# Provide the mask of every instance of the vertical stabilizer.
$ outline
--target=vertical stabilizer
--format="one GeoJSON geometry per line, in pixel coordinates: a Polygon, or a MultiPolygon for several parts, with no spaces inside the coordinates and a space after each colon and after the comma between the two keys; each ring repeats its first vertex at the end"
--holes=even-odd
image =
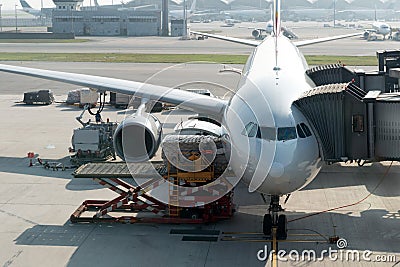
{"type": "Polygon", "coordinates": [[[20,3],[23,9],[32,9],[32,7],[24,0],[20,0],[20,3]]]}
{"type": "Polygon", "coordinates": [[[281,0],[274,0],[274,14],[273,25],[274,33],[275,37],[278,37],[280,35],[281,31],[281,20],[280,16],[281,0]]]}
{"type": "Polygon", "coordinates": [[[190,13],[194,13],[196,9],[196,1],[198,0],[193,0],[192,4],[190,8],[190,13]]]}
{"type": "Polygon", "coordinates": [[[274,69],[277,73],[278,76],[278,72],[280,69],[278,65],[278,37],[280,36],[281,32],[281,20],[280,15],[281,0],[274,0],[274,12],[273,27],[273,31],[275,39],[275,67],[274,69]]]}

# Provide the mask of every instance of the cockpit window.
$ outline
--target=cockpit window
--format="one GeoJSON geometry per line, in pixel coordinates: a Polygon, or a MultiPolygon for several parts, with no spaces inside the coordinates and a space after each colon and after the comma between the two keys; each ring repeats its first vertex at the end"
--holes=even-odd
{"type": "Polygon", "coordinates": [[[298,135],[300,138],[306,138],[306,135],[298,123],[296,127],[298,135]]]}
{"type": "Polygon", "coordinates": [[[253,122],[249,122],[245,127],[245,128],[242,132],[243,135],[250,137],[254,137],[256,135],[258,127],[258,125],[253,122]]]}
{"type": "Polygon", "coordinates": [[[300,125],[307,137],[311,136],[312,134],[309,128],[305,123],[301,123],[300,125]]]}
{"type": "Polygon", "coordinates": [[[282,128],[278,128],[278,132],[277,137],[278,135],[278,141],[284,141],[294,139],[298,138],[297,137],[296,128],[294,127],[280,127],[282,128]]]}
{"type": "Polygon", "coordinates": [[[277,133],[276,128],[272,127],[266,127],[260,126],[259,128],[258,126],[257,137],[257,138],[261,138],[265,140],[272,141],[272,140],[276,140],[276,137],[277,133]]]}

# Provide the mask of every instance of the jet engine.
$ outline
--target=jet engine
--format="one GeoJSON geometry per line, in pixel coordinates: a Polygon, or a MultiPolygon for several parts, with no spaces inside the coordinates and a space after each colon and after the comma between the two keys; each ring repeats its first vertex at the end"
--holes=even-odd
{"type": "Polygon", "coordinates": [[[261,34],[260,31],[255,29],[255,30],[252,31],[252,35],[254,38],[258,38],[260,35],[261,34]]]}
{"type": "Polygon", "coordinates": [[[370,36],[370,32],[366,31],[365,31],[363,35],[364,39],[367,40],[370,36]]]}
{"type": "Polygon", "coordinates": [[[115,131],[114,137],[113,139],[115,152],[121,159],[127,162],[133,162],[133,163],[146,161],[152,158],[155,154],[160,144],[162,129],[161,124],[157,118],[151,114],[147,113],[142,114],[136,114],[126,118],[121,122],[115,131]]]}

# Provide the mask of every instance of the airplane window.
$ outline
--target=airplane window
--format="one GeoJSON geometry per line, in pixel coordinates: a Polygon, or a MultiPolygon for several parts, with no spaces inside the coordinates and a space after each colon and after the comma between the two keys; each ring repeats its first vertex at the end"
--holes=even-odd
{"type": "Polygon", "coordinates": [[[242,132],[242,134],[247,136],[250,137],[254,137],[256,135],[258,127],[258,125],[252,122],[249,122],[245,127],[245,128],[242,132]]]}
{"type": "Polygon", "coordinates": [[[305,123],[301,123],[300,125],[302,128],[307,137],[311,136],[312,134],[312,133],[309,128],[305,123]]]}
{"type": "Polygon", "coordinates": [[[280,127],[282,128],[278,128],[278,139],[279,141],[283,141],[287,140],[296,139],[297,137],[296,128],[294,127],[280,127]]]}
{"type": "Polygon", "coordinates": [[[276,128],[272,127],[268,127],[260,126],[258,129],[257,134],[257,138],[261,138],[269,141],[272,140],[276,140],[276,128]]]}
{"type": "Polygon", "coordinates": [[[300,138],[306,138],[306,136],[299,124],[297,124],[296,129],[297,127],[297,132],[300,138]]]}

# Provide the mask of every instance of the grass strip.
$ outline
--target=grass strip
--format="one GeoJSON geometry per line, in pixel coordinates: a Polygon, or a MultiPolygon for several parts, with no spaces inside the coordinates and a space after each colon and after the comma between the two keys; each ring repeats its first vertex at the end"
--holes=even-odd
{"type": "Polygon", "coordinates": [[[88,42],[91,40],[87,39],[0,39],[0,43],[81,43],[88,42]]]}
{"type": "MultiPolygon", "coordinates": [[[[226,64],[245,64],[248,56],[244,55],[207,54],[133,54],[111,53],[0,53],[0,61],[39,61],[62,62],[94,62],[117,63],[176,63],[199,62],[212,62],[226,64]]],[[[306,55],[306,59],[309,65],[317,65],[334,64],[340,62],[346,65],[357,66],[372,66],[377,65],[377,59],[373,56],[341,56],[319,55],[306,55]]]]}

